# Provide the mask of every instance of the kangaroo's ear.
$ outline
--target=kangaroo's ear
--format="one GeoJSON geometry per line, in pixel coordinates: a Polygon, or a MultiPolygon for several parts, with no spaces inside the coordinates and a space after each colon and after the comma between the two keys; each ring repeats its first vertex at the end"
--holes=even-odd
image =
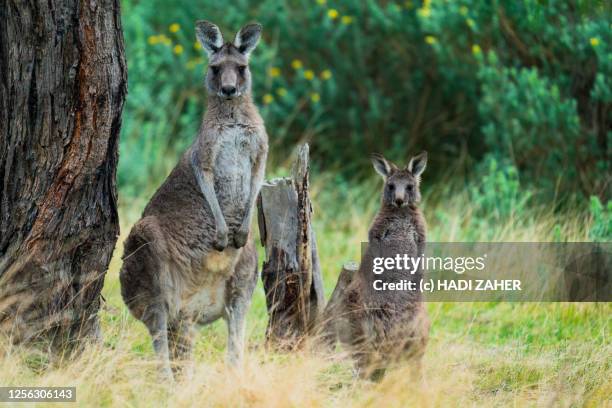
{"type": "Polygon", "coordinates": [[[236,35],[233,44],[240,52],[247,57],[256,46],[260,38],[262,29],[262,25],[255,23],[251,23],[243,27],[236,35]]]}
{"type": "Polygon", "coordinates": [[[386,178],[393,172],[394,166],[389,162],[380,154],[375,153],[371,155],[371,159],[373,164],[373,166],[377,173],[386,178]]]}
{"type": "Polygon", "coordinates": [[[214,24],[210,22],[204,20],[200,20],[196,22],[196,35],[197,39],[209,56],[218,51],[223,45],[223,37],[221,32],[218,27],[214,24]]]}
{"type": "Polygon", "coordinates": [[[426,167],[427,161],[427,153],[428,152],[424,151],[419,154],[411,159],[406,169],[411,172],[415,177],[419,177],[422,174],[426,167]]]}

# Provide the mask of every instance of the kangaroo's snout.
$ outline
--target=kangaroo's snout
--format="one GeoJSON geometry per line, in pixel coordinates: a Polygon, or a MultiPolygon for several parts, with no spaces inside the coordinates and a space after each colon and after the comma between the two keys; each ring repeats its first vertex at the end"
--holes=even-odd
{"type": "Polygon", "coordinates": [[[396,197],[394,202],[396,206],[398,208],[403,206],[404,202],[404,201],[403,197],[396,197]]]}
{"type": "Polygon", "coordinates": [[[224,97],[234,97],[237,93],[237,88],[238,76],[233,67],[226,67],[223,71],[221,77],[221,92],[224,97]]]}
{"type": "Polygon", "coordinates": [[[222,86],[222,89],[221,89],[224,96],[229,97],[234,96],[236,93],[236,87],[232,85],[228,85],[230,86],[222,86]]]}

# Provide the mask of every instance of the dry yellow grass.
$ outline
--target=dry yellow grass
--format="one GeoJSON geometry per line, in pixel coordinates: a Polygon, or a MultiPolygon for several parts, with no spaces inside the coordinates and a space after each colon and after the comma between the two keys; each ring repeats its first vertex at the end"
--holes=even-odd
{"type": "MultiPolygon", "coordinates": [[[[147,407],[151,406],[274,407],[378,406],[393,407],[417,406],[436,407],[459,406],[594,406],[612,406],[612,348],[610,340],[612,304],[490,303],[433,303],[428,305],[432,326],[431,340],[424,359],[424,383],[410,381],[409,366],[392,370],[379,384],[353,378],[350,362],[342,355],[322,355],[311,349],[284,355],[262,347],[266,318],[263,290],[258,287],[248,321],[248,349],[242,371],[231,370],[224,364],[225,327],[222,321],[201,329],[196,342],[194,376],[171,385],[159,382],[149,336],[143,325],[130,317],[120,298],[118,276],[122,249],[119,243],[107,275],[103,294],[108,301],[101,312],[103,343],[89,346],[77,359],[50,361],[44,352],[2,344],[0,351],[0,384],[22,386],[76,386],[78,406],[108,406],[147,407]]],[[[321,208],[339,198],[322,196],[315,213],[320,251],[328,294],[343,261],[358,258],[360,242],[366,235],[369,221],[376,206],[376,198],[361,204],[365,211],[352,204],[338,218],[321,208]]],[[[586,240],[587,217],[577,216],[560,224],[552,215],[530,213],[519,219],[509,219],[503,224],[495,226],[495,240],[545,240],[557,224],[569,240],[586,240]]],[[[445,203],[445,225],[430,222],[430,228],[437,240],[462,240],[466,221],[466,202],[445,203]]],[[[137,214],[137,210],[123,212],[122,242],[137,214]]],[[[313,191],[318,194],[320,185],[314,185],[313,191]]]]}
{"type": "MultiPolygon", "coordinates": [[[[159,382],[153,354],[144,344],[148,341],[146,332],[122,310],[112,323],[105,315],[105,343],[88,347],[80,357],[72,361],[46,362],[46,355],[20,348],[5,348],[0,365],[0,383],[4,385],[57,386],[76,386],[78,406],[215,406],[247,407],[388,406],[392,407],[415,406],[605,406],[610,403],[611,388],[610,377],[611,344],[576,341],[539,352],[529,351],[520,340],[503,345],[475,341],[470,332],[488,324],[481,312],[472,312],[472,321],[461,322],[466,328],[452,337],[444,333],[444,326],[435,331],[424,362],[425,384],[415,384],[409,380],[409,367],[402,367],[390,372],[381,383],[372,383],[354,379],[348,362],[339,357],[321,356],[308,351],[290,354],[278,354],[264,350],[257,339],[259,335],[251,332],[251,340],[243,370],[239,372],[228,369],[223,362],[223,352],[214,348],[223,342],[223,335],[214,330],[204,331],[199,341],[193,378],[170,385],[159,382]]],[[[510,310],[523,315],[538,307],[537,314],[546,316],[545,320],[558,320],[566,312],[575,313],[573,305],[515,305],[510,310]]],[[[612,309],[608,306],[586,305],[580,308],[581,319],[608,319],[612,309]]],[[[437,305],[431,305],[433,325],[441,323],[444,309],[437,305]]]]}

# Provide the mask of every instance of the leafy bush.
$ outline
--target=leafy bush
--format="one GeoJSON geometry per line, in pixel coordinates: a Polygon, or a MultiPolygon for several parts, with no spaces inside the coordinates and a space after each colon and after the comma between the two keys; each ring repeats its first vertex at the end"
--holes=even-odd
{"type": "Polygon", "coordinates": [[[493,158],[489,157],[485,162],[481,171],[482,176],[480,181],[477,185],[470,188],[471,203],[477,218],[487,216],[494,222],[505,220],[522,211],[532,195],[531,191],[521,187],[516,168],[511,165],[501,165],[493,158]]]}
{"type": "Polygon", "coordinates": [[[528,187],[521,186],[517,169],[512,164],[500,163],[492,156],[488,156],[480,166],[476,174],[479,178],[469,183],[469,200],[472,212],[469,225],[467,230],[482,236],[484,230],[489,236],[491,240],[496,232],[495,228],[491,228],[492,225],[503,225],[520,218],[533,194],[528,187]]]}
{"type": "Polygon", "coordinates": [[[612,240],[612,200],[608,201],[605,207],[597,197],[592,196],[590,200],[590,211],[592,222],[589,233],[589,238],[594,241],[604,242],[608,242],[612,240]]]}
{"type": "Polygon", "coordinates": [[[491,152],[500,159],[510,158],[519,169],[524,169],[524,175],[552,190],[562,181],[578,183],[577,150],[580,134],[580,123],[575,100],[562,100],[557,86],[552,84],[545,78],[541,78],[535,68],[512,68],[500,67],[495,54],[491,52],[488,57],[488,64],[483,64],[478,74],[482,84],[482,96],[479,106],[480,117],[483,122],[482,131],[485,143],[491,152]],[[567,171],[559,172],[559,168],[567,171]]]}
{"type": "Polygon", "coordinates": [[[345,180],[370,174],[367,158],[372,151],[384,152],[390,159],[403,161],[417,150],[429,149],[431,178],[456,160],[481,161],[486,155],[511,164],[523,175],[522,183],[535,183],[546,192],[564,195],[577,192],[604,197],[610,183],[612,47],[610,43],[610,2],[512,1],[441,1],[261,0],[244,0],[228,3],[155,0],[123,0],[123,22],[128,57],[129,91],[122,134],[119,182],[122,193],[131,196],[160,181],[195,135],[206,103],[203,82],[206,59],[194,42],[194,20],[204,18],[219,24],[229,41],[240,26],[254,19],[264,24],[264,37],[252,59],[255,99],[266,122],[271,141],[271,167],[284,161],[297,143],[310,141],[314,169],[335,169],[345,180]]]}

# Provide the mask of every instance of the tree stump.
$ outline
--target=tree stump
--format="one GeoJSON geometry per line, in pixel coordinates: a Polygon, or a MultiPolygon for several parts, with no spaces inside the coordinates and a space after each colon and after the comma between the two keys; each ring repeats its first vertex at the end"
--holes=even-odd
{"type": "Polygon", "coordinates": [[[324,306],[323,284],[314,231],[311,226],[312,209],[308,191],[309,181],[309,148],[307,143],[299,147],[297,160],[294,166],[292,177],[275,179],[267,182],[262,186],[258,202],[258,220],[262,245],[265,247],[266,258],[263,266],[262,275],[269,318],[266,334],[267,341],[286,347],[293,347],[310,329],[324,306]]]}
{"type": "Polygon", "coordinates": [[[119,231],[115,180],[122,109],[126,93],[127,79],[119,0],[50,0],[46,1],[0,1],[0,159],[0,331],[16,342],[47,336],[60,343],[97,335],[101,288],[119,231]]]}
{"type": "Polygon", "coordinates": [[[332,294],[323,312],[320,316],[318,327],[319,332],[316,334],[329,346],[333,346],[337,338],[346,339],[345,343],[349,341],[348,315],[349,311],[344,309],[344,298],[348,287],[353,280],[359,268],[359,264],[351,261],[344,264],[332,294]]]}

